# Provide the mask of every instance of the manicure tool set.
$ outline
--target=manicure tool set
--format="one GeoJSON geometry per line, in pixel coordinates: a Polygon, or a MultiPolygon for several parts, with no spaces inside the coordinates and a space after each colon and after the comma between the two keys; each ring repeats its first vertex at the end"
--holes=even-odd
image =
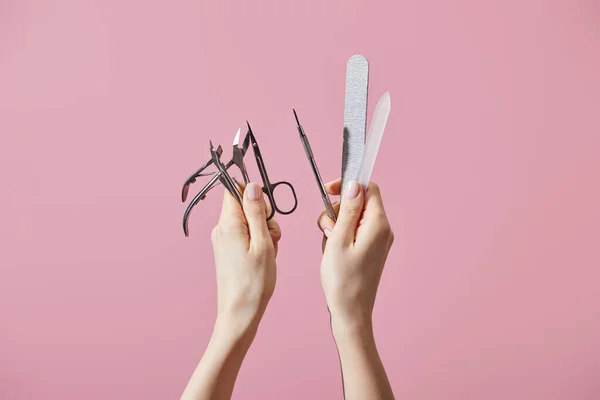
{"type": "Polygon", "coordinates": [[[269,179],[260,149],[249,123],[247,123],[247,130],[240,148],[240,138],[241,128],[237,132],[233,141],[232,158],[226,165],[221,161],[222,149],[220,145],[215,149],[211,140],[210,145],[210,152],[211,158],[188,178],[185,182],[182,189],[182,202],[186,201],[189,190],[191,184],[195,183],[197,178],[204,176],[213,176],[209,181],[192,200],[185,211],[183,221],[184,235],[189,236],[188,222],[191,211],[199,202],[205,198],[207,193],[217,184],[217,179],[241,205],[243,197],[242,186],[229,173],[229,169],[234,165],[239,169],[244,181],[244,186],[250,182],[244,160],[245,156],[250,145],[251,145],[263,185],[261,190],[265,193],[270,205],[267,220],[271,219],[276,212],[283,215],[291,214],[296,208],[298,204],[294,188],[289,182],[283,181],[272,183],[269,179]],[[284,210],[279,208],[275,199],[275,189],[280,186],[287,186],[291,192],[295,203],[290,209],[284,210]],[[203,171],[211,165],[215,166],[217,171],[207,174],[203,171]]]}
{"type": "MultiPolygon", "coordinates": [[[[342,162],[342,191],[347,181],[356,180],[366,189],[373,169],[391,106],[389,92],[385,93],[377,103],[367,137],[366,127],[369,63],[363,55],[353,55],[347,63],[342,162]]],[[[247,121],[247,130],[241,141],[242,128],[238,130],[233,140],[232,159],[226,163],[222,163],[223,148],[219,145],[215,148],[211,140],[209,144],[210,159],[191,175],[185,182],[182,189],[182,201],[186,202],[191,185],[200,177],[210,177],[207,183],[193,198],[185,211],[183,219],[183,228],[185,235],[189,235],[188,223],[191,211],[207,194],[214,187],[219,184],[223,185],[241,205],[244,187],[250,182],[244,159],[250,145],[262,180],[262,189],[268,200],[267,220],[272,219],[276,212],[286,216],[296,210],[298,203],[294,187],[287,180],[271,183],[255,135],[247,121]],[[286,186],[293,196],[293,205],[286,210],[278,207],[275,197],[275,189],[280,186],[286,186]],[[243,185],[230,174],[230,168],[235,165],[240,172],[243,179],[243,185]],[[217,170],[210,172],[204,171],[212,166],[217,170]]],[[[295,109],[292,108],[300,139],[313,173],[328,216],[335,221],[336,215],[324,185],[305,131],[300,123],[295,109]]]]}

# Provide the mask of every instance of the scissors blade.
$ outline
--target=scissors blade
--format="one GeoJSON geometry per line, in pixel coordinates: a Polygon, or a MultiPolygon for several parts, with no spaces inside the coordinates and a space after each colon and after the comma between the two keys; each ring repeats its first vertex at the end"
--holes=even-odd
{"type": "Polygon", "coordinates": [[[246,121],[248,129],[247,138],[252,145],[254,153],[255,153],[255,157],[259,157],[261,156],[256,139],[253,133],[248,121],[246,121]]]}
{"type": "Polygon", "coordinates": [[[236,146],[236,148],[239,144],[239,139],[241,131],[241,128],[239,128],[234,138],[233,142],[233,146],[236,146]]]}
{"type": "Polygon", "coordinates": [[[250,143],[250,136],[249,132],[247,132],[242,145],[242,155],[245,155],[246,152],[249,147],[250,143]]]}

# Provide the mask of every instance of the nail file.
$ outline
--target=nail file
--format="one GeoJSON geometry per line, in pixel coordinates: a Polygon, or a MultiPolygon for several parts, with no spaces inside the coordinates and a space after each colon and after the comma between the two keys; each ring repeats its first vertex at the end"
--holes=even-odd
{"type": "Polygon", "coordinates": [[[369,129],[361,165],[355,179],[366,189],[370,180],[382,138],[388,118],[391,106],[391,100],[389,92],[386,92],[377,103],[369,129]]]}
{"type": "Polygon", "coordinates": [[[342,192],[347,181],[353,179],[357,176],[363,158],[365,142],[367,111],[369,68],[368,60],[363,55],[354,55],[347,60],[346,88],[345,97],[344,124],[342,166],[342,192]]]}

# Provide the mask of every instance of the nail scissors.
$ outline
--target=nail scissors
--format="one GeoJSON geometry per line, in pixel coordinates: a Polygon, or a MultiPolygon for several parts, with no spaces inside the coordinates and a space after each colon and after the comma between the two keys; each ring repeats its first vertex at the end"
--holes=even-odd
{"type": "Polygon", "coordinates": [[[270,211],[267,220],[270,220],[276,212],[283,215],[291,214],[297,207],[298,203],[294,187],[288,181],[280,181],[275,183],[271,183],[268,177],[267,171],[256,139],[247,120],[248,133],[255,157],[259,171],[263,184],[262,190],[266,195],[270,204],[270,211]],[[289,187],[294,200],[293,206],[288,210],[283,210],[278,207],[275,198],[275,189],[282,185],[289,187]]]}
{"type": "Polygon", "coordinates": [[[262,190],[266,195],[270,205],[267,220],[271,219],[276,212],[283,215],[291,214],[298,206],[295,190],[289,182],[283,181],[271,183],[269,179],[259,146],[248,122],[247,123],[248,130],[241,146],[239,145],[241,129],[237,131],[233,143],[232,159],[225,165],[221,162],[222,146],[215,148],[210,141],[210,150],[211,158],[188,178],[182,187],[182,201],[186,201],[190,185],[194,183],[198,177],[213,175],[210,180],[192,200],[185,211],[183,221],[184,235],[189,236],[188,224],[190,213],[200,200],[204,199],[210,190],[219,183],[225,187],[239,203],[243,203],[243,193],[239,184],[229,173],[230,166],[235,165],[240,171],[246,186],[250,181],[244,161],[244,157],[251,143],[263,185],[262,190]],[[275,189],[281,185],[289,187],[294,201],[293,206],[287,210],[282,210],[277,204],[275,198],[275,189]],[[203,171],[211,165],[216,167],[218,171],[207,174],[203,171]]]}

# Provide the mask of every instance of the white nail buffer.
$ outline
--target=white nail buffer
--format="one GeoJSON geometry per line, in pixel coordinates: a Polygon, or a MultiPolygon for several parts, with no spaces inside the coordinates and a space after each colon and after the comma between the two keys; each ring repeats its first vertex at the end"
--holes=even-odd
{"type": "Polygon", "coordinates": [[[342,165],[342,191],[344,190],[346,181],[356,178],[363,159],[366,131],[367,106],[368,92],[369,66],[367,59],[361,55],[354,55],[347,61],[347,67],[345,101],[343,146],[342,165]]]}
{"type": "Polygon", "coordinates": [[[386,92],[377,103],[369,129],[369,132],[366,141],[362,163],[358,172],[356,180],[366,189],[368,185],[374,166],[391,107],[391,101],[389,92],[386,92]]]}

